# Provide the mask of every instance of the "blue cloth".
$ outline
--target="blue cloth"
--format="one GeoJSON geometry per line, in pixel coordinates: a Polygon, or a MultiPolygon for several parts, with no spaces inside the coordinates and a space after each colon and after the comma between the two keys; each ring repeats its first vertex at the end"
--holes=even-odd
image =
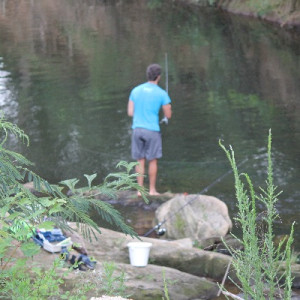
{"type": "Polygon", "coordinates": [[[67,238],[64,235],[59,232],[52,230],[54,231],[49,231],[41,232],[43,231],[39,232],[50,242],[59,242],[64,240],[67,238]]]}
{"type": "Polygon", "coordinates": [[[143,128],[154,131],[160,131],[159,122],[159,111],[162,106],[171,103],[171,100],[169,96],[166,91],[161,88],[157,85],[149,82],[146,82],[136,87],[131,91],[129,99],[134,102],[134,112],[132,128],[143,128]]]}

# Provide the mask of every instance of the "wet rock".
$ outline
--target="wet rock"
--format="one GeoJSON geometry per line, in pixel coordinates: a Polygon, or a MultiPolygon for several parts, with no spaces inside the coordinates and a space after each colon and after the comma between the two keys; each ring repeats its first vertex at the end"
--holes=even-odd
{"type": "Polygon", "coordinates": [[[224,238],[218,237],[213,237],[206,239],[195,241],[195,244],[199,247],[207,251],[214,251],[228,255],[231,255],[230,250],[230,249],[235,250],[243,250],[243,246],[241,242],[236,237],[235,239],[232,235],[228,234],[224,238]]]}

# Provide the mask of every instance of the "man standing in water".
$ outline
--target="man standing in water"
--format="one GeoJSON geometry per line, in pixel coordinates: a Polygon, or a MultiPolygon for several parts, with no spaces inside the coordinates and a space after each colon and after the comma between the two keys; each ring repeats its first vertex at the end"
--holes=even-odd
{"type": "Polygon", "coordinates": [[[132,158],[136,160],[139,163],[136,167],[136,172],[140,174],[137,179],[139,185],[143,186],[144,181],[145,165],[146,159],[149,163],[148,167],[149,183],[149,195],[159,195],[156,189],[157,167],[157,159],[162,158],[162,142],[159,123],[159,112],[161,107],[162,107],[164,115],[167,119],[170,119],[172,114],[171,105],[171,100],[167,92],[158,86],[158,84],[161,78],[161,67],[157,64],[150,64],[147,69],[147,76],[148,82],[141,84],[133,89],[130,94],[127,111],[129,116],[133,117],[132,130],[133,128],[131,150],[132,158]]]}

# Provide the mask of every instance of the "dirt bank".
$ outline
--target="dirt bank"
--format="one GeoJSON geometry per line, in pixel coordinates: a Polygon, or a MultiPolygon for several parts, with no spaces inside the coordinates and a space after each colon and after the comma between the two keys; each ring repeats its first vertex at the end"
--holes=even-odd
{"type": "Polygon", "coordinates": [[[280,25],[281,27],[297,29],[300,30],[300,0],[270,0],[266,1],[256,0],[177,0],[183,3],[191,5],[204,6],[214,6],[222,10],[232,13],[257,18],[280,25]]]}

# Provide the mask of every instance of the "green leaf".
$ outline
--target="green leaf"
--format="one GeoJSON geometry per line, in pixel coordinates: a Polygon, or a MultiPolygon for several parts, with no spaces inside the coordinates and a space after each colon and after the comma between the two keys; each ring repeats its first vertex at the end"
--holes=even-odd
{"type": "Polygon", "coordinates": [[[47,207],[51,207],[49,206],[53,205],[53,201],[51,200],[47,197],[42,197],[44,198],[39,198],[39,202],[42,206],[47,207]]]}
{"type": "Polygon", "coordinates": [[[40,246],[37,245],[33,242],[24,242],[26,243],[22,243],[21,248],[22,251],[25,256],[30,257],[35,255],[39,253],[40,249],[40,246]]]}
{"type": "Polygon", "coordinates": [[[92,181],[96,178],[97,174],[96,173],[91,175],[84,174],[84,175],[87,179],[89,188],[91,188],[92,181]]]}
{"type": "Polygon", "coordinates": [[[41,228],[43,228],[47,230],[53,229],[53,228],[55,224],[54,222],[50,221],[44,221],[46,222],[42,222],[41,225],[40,223],[38,227],[41,228]]]}
{"type": "Polygon", "coordinates": [[[44,184],[46,188],[49,193],[53,193],[53,189],[52,188],[48,182],[49,181],[43,181],[44,184]]]}
{"type": "Polygon", "coordinates": [[[12,239],[9,236],[8,238],[0,239],[0,258],[2,258],[6,256],[6,253],[7,251],[11,246],[12,239]]]}
{"type": "Polygon", "coordinates": [[[38,219],[42,217],[43,214],[45,214],[46,210],[45,208],[41,209],[40,209],[36,211],[33,213],[31,213],[30,218],[32,220],[38,219]]]}
{"type": "Polygon", "coordinates": [[[59,203],[63,204],[67,203],[66,199],[58,198],[56,198],[55,201],[57,203],[59,203]]]}
{"type": "Polygon", "coordinates": [[[29,198],[25,197],[24,197],[19,200],[19,204],[24,206],[24,205],[32,203],[31,202],[31,200],[29,198]]]}
{"type": "Polygon", "coordinates": [[[49,215],[51,215],[55,213],[61,212],[62,210],[62,205],[57,203],[49,210],[49,215]]]}
{"type": "Polygon", "coordinates": [[[70,179],[62,181],[60,183],[66,186],[72,191],[74,191],[75,187],[75,186],[79,181],[78,179],[74,178],[72,179],[70,179]]]}

